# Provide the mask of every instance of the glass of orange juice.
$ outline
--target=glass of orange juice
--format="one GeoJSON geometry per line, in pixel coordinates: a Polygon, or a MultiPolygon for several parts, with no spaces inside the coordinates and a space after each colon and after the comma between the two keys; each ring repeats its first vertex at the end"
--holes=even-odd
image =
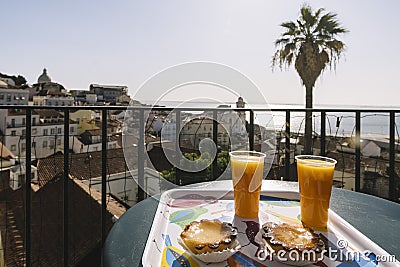
{"type": "Polygon", "coordinates": [[[336,160],[326,157],[310,155],[300,155],[295,157],[297,164],[297,171],[300,195],[301,219],[304,224],[316,230],[322,230],[326,229],[328,220],[328,212],[332,187],[334,168],[337,162],[336,160]]]}
{"type": "Polygon", "coordinates": [[[264,160],[266,156],[264,153],[252,151],[234,151],[230,153],[230,158],[232,174],[232,178],[234,189],[234,198],[235,214],[242,218],[258,218],[260,193],[263,176],[264,160]]]}

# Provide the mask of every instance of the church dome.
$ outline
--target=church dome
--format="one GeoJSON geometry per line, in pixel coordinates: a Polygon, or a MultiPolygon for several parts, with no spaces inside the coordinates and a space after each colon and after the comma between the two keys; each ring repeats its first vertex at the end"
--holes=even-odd
{"type": "Polygon", "coordinates": [[[48,76],[46,68],[45,69],[44,67],[43,72],[38,78],[38,83],[44,83],[51,82],[51,78],[48,76]]]}

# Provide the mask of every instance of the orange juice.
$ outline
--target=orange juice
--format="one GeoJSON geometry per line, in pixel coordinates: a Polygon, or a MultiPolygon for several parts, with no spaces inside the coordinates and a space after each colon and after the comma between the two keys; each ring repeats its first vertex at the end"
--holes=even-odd
{"type": "Polygon", "coordinates": [[[264,160],[265,154],[248,151],[251,154],[243,154],[243,151],[238,151],[236,152],[231,152],[231,159],[232,177],[234,188],[234,198],[235,214],[240,217],[245,218],[258,218],[260,193],[263,175],[264,160]],[[255,153],[261,154],[257,156],[255,153]]]}
{"type": "Polygon", "coordinates": [[[297,162],[297,168],[300,196],[301,216],[303,224],[315,229],[325,229],[327,226],[329,205],[331,193],[334,170],[336,161],[332,159],[332,162],[327,161],[328,158],[319,159],[315,159],[316,157],[297,156],[296,158],[297,162]]]}

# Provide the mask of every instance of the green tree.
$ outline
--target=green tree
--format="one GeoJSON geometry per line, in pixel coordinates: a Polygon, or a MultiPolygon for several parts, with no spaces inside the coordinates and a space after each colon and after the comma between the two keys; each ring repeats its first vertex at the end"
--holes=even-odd
{"type": "MultiPolygon", "coordinates": [[[[283,67],[289,68],[294,61],[296,70],[299,75],[306,90],[306,109],[310,109],[313,107],[313,90],[316,80],[327,67],[331,68],[335,68],[337,63],[345,48],[344,43],[336,38],[337,35],[348,32],[348,30],[340,26],[335,13],[325,13],[323,8],[318,9],[315,14],[309,5],[305,5],[301,8],[299,18],[295,21],[284,22],[281,25],[285,30],[281,36],[274,42],[277,49],[272,59],[272,70],[278,65],[281,71],[283,67]]],[[[307,110],[305,122],[305,153],[310,154],[312,151],[312,112],[307,110]]]]}
{"type": "MultiPolygon", "coordinates": [[[[213,179],[211,170],[212,166],[212,161],[209,153],[205,152],[201,161],[198,154],[194,153],[184,153],[183,156],[187,159],[192,161],[196,161],[196,167],[200,169],[206,168],[200,172],[194,173],[182,171],[180,173],[180,177],[179,182],[176,176],[176,167],[174,167],[169,170],[162,170],[161,174],[163,178],[172,183],[179,185],[184,185],[198,182],[202,182],[209,181],[213,179]]],[[[217,160],[218,168],[216,172],[217,178],[224,172],[227,167],[229,163],[229,151],[222,151],[217,154],[217,160]]],[[[182,160],[180,165],[184,166],[184,162],[182,160]]]]}
{"type": "Polygon", "coordinates": [[[13,79],[16,85],[17,86],[21,86],[26,84],[27,82],[25,78],[26,77],[24,77],[20,75],[16,76],[18,77],[13,76],[13,79]]]}

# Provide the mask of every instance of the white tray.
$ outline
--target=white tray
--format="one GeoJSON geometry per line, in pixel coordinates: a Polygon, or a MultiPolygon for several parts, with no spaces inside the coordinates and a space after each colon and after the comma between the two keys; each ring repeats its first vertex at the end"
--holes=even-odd
{"type": "MultiPolygon", "coordinates": [[[[273,267],[286,265],[274,260],[260,260],[256,256],[257,247],[250,241],[245,233],[247,226],[256,227],[258,222],[260,226],[268,221],[281,222],[299,222],[300,210],[298,192],[288,191],[261,191],[260,209],[258,221],[243,219],[234,216],[233,201],[233,192],[227,193],[221,190],[206,189],[173,189],[162,194],[142,258],[142,263],[144,267],[169,266],[177,267],[181,266],[172,255],[185,258],[186,266],[195,267],[199,266],[222,267],[234,265],[238,266],[273,267]],[[184,253],[184,249],[178,244],[177,239],[185,225],[193,221],[203,219],[219,219],[220,221],[233,222],[239,231],[238,239],[242,246],[241,250],[223,263],[206,264],[190,256],[190,254],[184,253]]],[[[312,266],[364,266],[368,267],[379,266],[399,266],[399,262],[393,262],[393,257],[331,210],[329,212],[328,232],[320,232],[327,240],[332,252],[332,258],[325,256],[323,260],[312,266]],[[378,262],[376,257],[385,257],[389,260],[378,262]]]]}

